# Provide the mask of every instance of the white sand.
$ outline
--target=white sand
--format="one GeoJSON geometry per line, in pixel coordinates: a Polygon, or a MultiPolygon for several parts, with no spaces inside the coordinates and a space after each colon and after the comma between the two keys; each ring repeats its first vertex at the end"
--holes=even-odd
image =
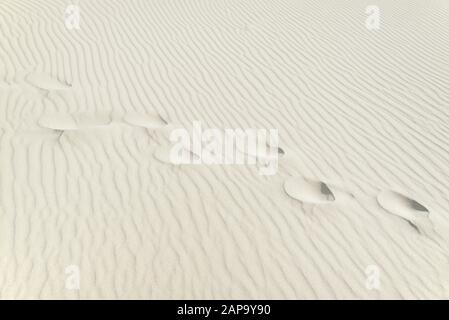
{"type": "Polygon", "coordinates": [[[449,2],[445,0],[355,1],[294,0],[186,0],[80,1],[80,29],[66,29],[63,16],[69,1],[0,0],[0,298],[250,298],[307,298],[370,299],[449,298],[449,2]],[[167,126],[188,126],[197,119],[210,128],[278,128],[282,155],[277,175],[260,176],[255,166],[229,165],[174,165],[167,162],[167,126]],[[375,4],[381,9],[381,30],[367,30],[365,7],[375,4]],[[370,287],[370,271],[379,270],[378,286],[370,287]],[[79,270],[79,289],[67,284],[79,270]]]}

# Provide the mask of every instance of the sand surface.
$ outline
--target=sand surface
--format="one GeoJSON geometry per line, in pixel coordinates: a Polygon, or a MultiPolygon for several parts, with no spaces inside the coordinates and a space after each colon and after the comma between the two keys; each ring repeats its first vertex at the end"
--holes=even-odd
{"type": "Polygon", "coordinates": [[[80,8],[79,28],[67,28],[64,13],[70,1],[0,0],[0,298],[33,298],[274,299],[378,299],[449,298],[449,0],[344,1],[304,0],[101,0],[73,2],[80,8]],[[274,128],[279,130],[279,168],[275,175],[261,175],[254,165],[172,165],[167,156],[167,135],[174,126],[189,127],[196,120],[210,128],[274,128]],[[380,30],[369,30],[365,24],[368,5],[378,5],[381,15],[380,30]],[[372,281],[373,269],[378,281],[372,281]]]}

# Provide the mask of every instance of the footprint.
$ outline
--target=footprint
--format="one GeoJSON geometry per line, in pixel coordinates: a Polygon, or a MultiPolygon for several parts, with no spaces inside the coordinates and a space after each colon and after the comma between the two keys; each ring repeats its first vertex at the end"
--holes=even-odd
{"type": "Polygon", "coordinates": [[[38,122],[39,125],[44,128],[63,131],[68,130],[77,130],[78,126],[74,118],[69,114],[56,114],[52,115],[47,115],[40,118],[38,122]]]}
{"type": "Polygon", "coordinates": [[[102,127],[109,125],[111,121],[110,117],[106,114],[90,113],[82,113],[68,114],[58,114],[46,115],[40,118],[38,122],[40,126],[44,128],[62,131],[69,131],[87,129],[97,128],[102,127]]]}
{"type": "Polygon", "coordinates": [[[145,128],[153,130],[162,128],[168,124],[167,122],[158,115],[156,114],[142,114],[131,112],[133,113],[128,113],[123,117],[123,121],[128,124],[132,126],[136,126],[145,128]]]}
{"type": "Polygon", "coordinates": [[[287,179],[284,183],[284,189],[287,194],[291,197],[302,202],[307,203],[312,203],[316,204],[321,203],[327,203],[335,201],[335,196],[329,188],[324,182],[306,179],[299,177],[292,177],[287,179]]]}
{"type": "Polygon", "coordinates": [[[429,217],[430,213],[426,207],[416,201],[396,192],[386,190],[388,191],[382,191],[377,197],[377,201],[380,206],[388,212],[404,219],[418,232],[427,235],[431,235],[434,231],[434,227],[432,222],[429,217]]]}
{"type": "Polygon", "coordinates": [[[45,73],[32,73],[28,74],[25,80],[30,84],[40,89],[49,91],[52,90],[66,90],[71,88],[72,86],[66,82],[62,82],[56,79],[45,73]]]}
{"type": "Polygon", "coordinates": [[[394,191],[387,190],[381,192],[377,197],[377,201],[381,207],[390,213],[400,217],[406,220],[414,226],[419,229],[426,224],[427,224],[428,218],[430,214],[428,209],[424,206],[416,201],[394,191]]]}

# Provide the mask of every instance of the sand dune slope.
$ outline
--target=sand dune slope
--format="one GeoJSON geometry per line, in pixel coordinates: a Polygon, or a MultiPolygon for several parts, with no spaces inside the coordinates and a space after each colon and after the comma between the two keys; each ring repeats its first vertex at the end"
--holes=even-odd
{"type": "Polygon", "coordinates": [[[80,29],[66,27],[64,13],[69,1],[0,0],[0,298],[201,298],[374,299],[449,298],[449,2],[445,0],[375,1],[381,12],[381,30],[370,30],[365,27],[367,1],[257,0],[189,0],[77,1],[80,11],[80,29]],[[189,127],[196,119],[209,128],[270,128],[279,129],[280,164],[276,175],[260,175],[253,165],[175,165],[168,161],[167,133],[172,126],[189,127]],[[67,284],[74,272],[79,274],[79,289],[67,284]],[[377,285],[372,284],[371,270],[378,272],[377,285]]]}

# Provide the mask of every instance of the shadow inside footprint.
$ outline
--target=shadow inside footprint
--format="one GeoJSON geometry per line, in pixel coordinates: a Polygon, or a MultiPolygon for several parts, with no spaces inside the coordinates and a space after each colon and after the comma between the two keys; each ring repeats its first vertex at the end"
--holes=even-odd
{"type": "Polygon", "coordinates": [[[417,201],[413,200],[410,199],[410,203],[412,208],[418,211],[427,212],[429,212],[428,209],[419,203],[417,201]]]}
{"type": "Polygon", "coordinates": [[[284,189],[287,194],[291,197],[302,202],[307,203],[327,203],[335,201],[335,197],[330,189],[324,182],[312,180],[305,179],[301,177],[292,177],[287,179],[284,183],[284,189]]]}
{"type": "Polygon", "coordinates": [[[333,194],[329,188],[325,183],[321,182],[320,183],[320,187],[321,193],[327,197],[333,199],[331,200],[335,200],[335,198],[333,194]]]}

